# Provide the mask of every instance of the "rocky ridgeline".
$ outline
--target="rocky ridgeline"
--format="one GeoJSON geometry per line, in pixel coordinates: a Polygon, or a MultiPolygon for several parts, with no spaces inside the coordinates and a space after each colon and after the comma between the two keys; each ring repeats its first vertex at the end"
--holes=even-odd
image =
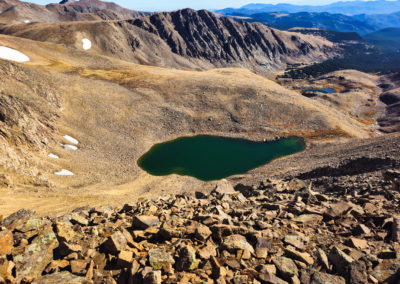
{"type": "Polygon", "coordinates": [[[385,173],[380,186],[361,195],[355,190],[348,194],[316,192],[301,180],[267,180],[254,187],[236,186],[236,190],[226,181],[221,181],[211,194],[196,193],[196,197],[180,196],[161,198],[157,201],[140,200],[133,204],[126,204],[122,209],[100,208],[78,208],[70,214],[55,218],[42,218],[31,211],[21,210],[2,220],[0,234],[0,283],[7,283],[230,283],[397,283],[400,279],[400,245],[399,172],[391,171],[385,173]]]}

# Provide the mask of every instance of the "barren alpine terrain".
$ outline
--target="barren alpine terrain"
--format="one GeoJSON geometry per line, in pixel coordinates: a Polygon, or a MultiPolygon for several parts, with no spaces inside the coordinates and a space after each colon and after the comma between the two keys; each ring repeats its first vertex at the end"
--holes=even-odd
{"type": "Polygon", "coordinates": [[[281,76],[288,66],[309,66],[343,54],[343,47],[321,36],[273,29],[263,24],[238,21],[204,10],[197,11],[190,9],[156,13],[133,11],[115,4],[96,0],[66,1],[45,6],[20,1],[0,0],[0,283],[358,283],[396,283],[399,279],[399,178],[400,154],[398,73],[367,73],[351,69],[328,72],[322,75],[297,78],[281,76]],[[219,181],[205,182],[189,176],[152,176],[137,166],[138,159],[154,145],[180,137],[207,134],[262,142],[290,136],[302,137],[307,147],[304,151],[282,158],[248,172],[219,181]]]}

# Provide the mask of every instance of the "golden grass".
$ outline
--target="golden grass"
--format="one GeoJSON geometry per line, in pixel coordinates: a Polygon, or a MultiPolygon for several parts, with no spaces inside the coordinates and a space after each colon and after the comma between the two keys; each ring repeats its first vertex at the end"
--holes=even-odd
{"type": "Polygon", "coordinates": [[[122,83],[130,80],[134,77],[134,73],[130,70],[95,70],[84,68],[80,73],[81,77],[86,77],[94,79],[99,79],[108,81],[116,83],[122,83]]]}
{"type": "Polygon", "coordinates": [[[330,129],[306,130],[292,130],[290,131],[285,135],[290,136],[298,136],[311,140],[325,140],[339,138],[353,138],[355,137],[348,133],[338,126],[334,127],[336,128],[330,129]]]}
{"type": "Polygon", "coordinates": [[[80,69],[77,67],[62,61],[57,61],[53,60],[52,59],[51,64],[50,63],[47,67],[51,68],[58,71],[66,73],[67,72],[76,72],[80,69]]]}
{"type": "Polygon", "coordinates": [[[374,125],[376,122],[375,117],[377,113],[377,110],[372,110],[364,112],[361,114],[362,118],[357,118],[356,120],[364,124],[369,125],[374,125]]]}

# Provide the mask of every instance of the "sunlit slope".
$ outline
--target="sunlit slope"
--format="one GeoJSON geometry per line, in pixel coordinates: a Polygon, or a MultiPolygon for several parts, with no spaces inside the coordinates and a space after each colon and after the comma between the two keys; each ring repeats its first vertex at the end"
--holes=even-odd
{"type": "Polygon", "coordinates": [[[43,212],[63,210],[85,204],[115,204],[134,197],[162,194],[167,185],[178,192],[190,188],[194,190],[201,183],[193,178],[163,177],[151,177],[136,166],[137,159],[154,144],[183,135],[212,134],[261,140],[281,136],[297,135],[314,139],[322,139],[342,137],[367,137],[368,133],[364,125],[341,113],[302,96],[248,70],[236,68],[204,71],[188,71],[139,65],[100,55],[96,49],[85,51],[74,45],[59,45],[0,35],[0,45],[13,48],[29,56],[30,62],[21,64],[0,60],[0,166],[5,174],[1,179],[3,186],[8,188],[0,198],[1,209],[9,212],[21,207],[26,207],[28,191],[31,208],[36,207],[43,212]],[[69,135],[79,140],[78,151],[65,150],[61,144],[66,143],[63,135],[69,135]],[[75,176],[59,177],[53,173],[62,169],[72,171],[75,176]],[[48,158],[49,153],[57,155],[60,159],[48,158]]]}
{"type": "Polygon", "coordinates": [[[273,70],[285,68],[285,63],[307,63],[324,60],[335,55],[338,50],[336,45],[320,37],[276,30],[259,23],[236,22],[232,19],[218,17],[213,13],[205,10],[197,11],[185,9],[167,13],[159,13],[149,16],[129,20],[111,21],[71,22],[10,25],[0,29],[1,33],[35,40],[55,43],[78,47],[83,37],[90,39],[93,43],[93,48],[103,54],[135,63],[183,69],[209,69],[217,67],[244,67],[260,73],[264,73],[273,70]]]}

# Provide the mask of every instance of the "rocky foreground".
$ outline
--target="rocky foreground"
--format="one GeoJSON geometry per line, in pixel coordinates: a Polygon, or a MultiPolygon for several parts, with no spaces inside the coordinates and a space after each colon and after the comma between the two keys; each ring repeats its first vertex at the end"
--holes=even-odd
{"type": "Polygon", "coordinates": [[[180,196],[161,198],[156,201],[142,200],[119,209],[105,208],[78,208],[70,214],[55,218],[42,218],[31,211],[21,210],[2,220],[0,230],[0,283],[314,283],[400,283],[400,208],[400,172],[387,170],[374,188],[358,188],[354,183],[351,192],[337,190],[324,193],[313,191],[313,186],[297,179],[285,180],[266,180],[253,187],[238,185],[234,188],[226,181],[222,181],[211,194],[197,193],[196,197],[180,196]]]}

